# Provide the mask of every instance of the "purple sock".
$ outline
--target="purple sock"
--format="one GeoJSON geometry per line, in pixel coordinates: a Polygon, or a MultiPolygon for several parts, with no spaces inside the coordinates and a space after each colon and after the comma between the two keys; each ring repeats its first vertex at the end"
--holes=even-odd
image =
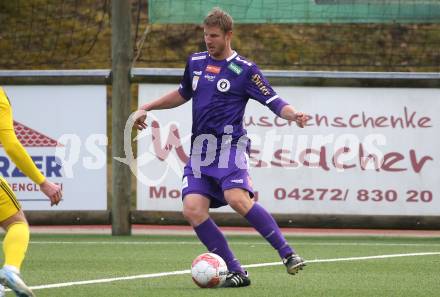
{"type": "Polygon", "coordinates": [[[225,237],[221,231],[212,219],[208,217],[208,219],[196,227],[194,229],[198,237],[203,244],[207,247],[208,251],[214,253],[218,255],[224,259],[230,272],[237,272],[244,273],[244,272],[238,259],[235,258],[233,253],[229,247],[225,237]]]}
{"type": "Polygon", "coordinates": [[[255,202],[253,206],[245,216],[248,221],[278,252],[281,258],[285,258],[291,254],[295,252],[289,245],[282,234],[277,224],[271,215],[262,207],[255,202]]]}

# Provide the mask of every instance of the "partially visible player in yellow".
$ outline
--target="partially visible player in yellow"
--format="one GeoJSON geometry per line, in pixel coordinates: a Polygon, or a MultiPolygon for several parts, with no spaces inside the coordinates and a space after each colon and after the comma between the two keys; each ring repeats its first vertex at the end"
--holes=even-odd
{"type": "MultiPolygon", "coordinates": [[[[0,225],[6,232],[3,242],[3,249],[5,260],[3,268],[0,271],[0,283],[8,287],[15,292],[16,296],[24,297],[29,296],[35,296],[31,290],[25,284],[20,275],[20,268],[25,256],[26,251],[29,243],[29,226],[20,205],[13,192],[4,178],[0,175],[0,225]]],[[[56,205],[60,202],[62,195],[60,186],[46,180],[46,179],[37,168],[31,158],[17,138],[13,126],[12,109],[8,98],[2,87],[0,87],[0,141],[5,151],[9,157],[24,174],[34,182],[40,186],[40,190],[50,199],[51,205],[56,205]]]]}

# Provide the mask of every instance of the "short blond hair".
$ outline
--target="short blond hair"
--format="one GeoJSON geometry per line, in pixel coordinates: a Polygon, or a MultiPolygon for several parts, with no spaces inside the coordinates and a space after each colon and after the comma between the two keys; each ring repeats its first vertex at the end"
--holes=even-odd
{"type": "Polygon", "coordinates": [[[229,14],[218,7],[214,7],[208,14],[205,18],[202,25],[210,27],[212,26],[219,27],[225,33],[233,30],[233,20],[231,16],[229,14]]]}

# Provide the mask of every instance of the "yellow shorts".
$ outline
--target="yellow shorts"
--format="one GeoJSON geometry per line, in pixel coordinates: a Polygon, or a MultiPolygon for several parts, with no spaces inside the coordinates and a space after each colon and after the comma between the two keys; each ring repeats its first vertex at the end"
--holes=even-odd
{"type": "Polygon", "coordinates": [[[0,222],[1,222],[5,220],[18,212],[21,208],[21,206],[12,190],[4,178],[0,177],[0,222]]]}

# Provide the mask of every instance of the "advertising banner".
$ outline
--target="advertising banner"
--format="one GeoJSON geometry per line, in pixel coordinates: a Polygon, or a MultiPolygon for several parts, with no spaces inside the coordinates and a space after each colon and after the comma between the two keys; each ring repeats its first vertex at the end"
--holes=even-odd
{"type": "MultiPolygon", "coordinates": [[[[272,213],[283,214],[296,213],[307,214],[388,215],[440,215],[440,141],[437,137],[440,133],[440,89],[301,87],[275,87],[276,92],[297,109],[311,116],[305,129],[297,128],[295,123],[279,118],[268,109],[254,100],[249,100],[244,119],[244,125],[252,141],[250,156],[250,173],[258,201],[272,213]]],[[[150,112],[148,120],[150,128],[138,135],[137,175],[138,179],[138,210],[181,211],[181,186],[183,167],[189,155],[191,123],[191,101],[177,108],[150,112]]],[[[139,86],[140,105],[178,87],[174,85],[143,84],[139,86]]],[[[232,211],[228,207],[217,211],[232,211]]]]}
{"type": "Polygon", "coordinates": [[[15,130],[18,138],[28,152],[36,165],[47,179],[60,185],[63,191],[63,199],[58,206],[51,207],[48,198],[39,191],[39,187],[21,173],[10,160],[2,148],[0,151],[0,174],[6,179],[25,210],[107,210],[106,157],[107,138],[106,133],[106,86],[88,86],[8,86],[4,87],[12,106],[15,130]]]}

